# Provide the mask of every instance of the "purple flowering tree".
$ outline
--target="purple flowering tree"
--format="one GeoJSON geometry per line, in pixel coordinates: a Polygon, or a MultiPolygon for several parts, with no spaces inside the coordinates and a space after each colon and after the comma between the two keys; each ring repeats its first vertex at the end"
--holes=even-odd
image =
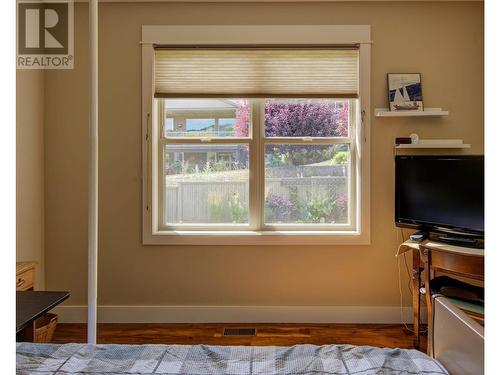
{"type": "MultiPolygon", "coordinates": [[[[277,136],[282,137],[306,136],[315,137],[336,137],[348,135],[348,102],[343,102],[343,106],[338,106],[336,102],[329,100],[305,100],[267,100],[265,104],[265,134],[269,137],[277,136]]],[[[235,131],[237,136],[248,136],[249,112],[248,102],[244,101],[237,109],[235,131]]]]}
{"type": "Polygon", "coordinates": [[[348,135],[348,106],[345,102],[343,106],[337,106],[335,102],[328,100],[274,100],[265,102],[265,134],[269,137],[275,136],[284,137],[301,137],[305,136],[316,137],[336,137],[348,135]]]}
{"type": "MultiPolygon", "coordinates": [[[[340,137],[348,135],[348,127],[349,105],[347,100],[340,105],[338,101],[324,99],[298,100],[291,99],[287,100],[265,100],[265,133],[267,137],[340,137]]],[[[321,145],[304,147],[287,145],[276,145],[272,147],[266,147],[266,151],[272,151],[269,156],[271,164],[279,165],[286,154],[286,161],[295,165],[318,162],[333,157],[338,147],[321,145]]],[[[249,107],[247,102],[244,102],[237,108],[235,130],[237,136],[247,136],[249,126],[249,107]]]]}

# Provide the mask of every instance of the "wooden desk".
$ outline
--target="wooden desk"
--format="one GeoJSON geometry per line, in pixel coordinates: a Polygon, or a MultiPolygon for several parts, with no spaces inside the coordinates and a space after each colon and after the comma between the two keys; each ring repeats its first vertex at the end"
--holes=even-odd
{"type": "Polygon", "coordinates": [[[33,291],[16,291],[16,341],[33,341],[34,331],[34,321],[59,304],[68,298],[69,298],[69,292],[55,292],[33,291]]]}
{"type": "Polygon", "coordinates": [[[432,352],[431,342],[432,316],[432,297],[430,292],[430,282],[435,271],[441,271],[463,277],[479,280],[484,280],[484,250],[450,245],[444,243],[426,240],[420,243],[409,240],[400,245],[397,255],[403,254],[408,251],[412,251],[413,265],[412,276],[412,294],[414,338],[414,347],[418,349],[420,344],[420,288],[422,276],[422,271],[426,271],[424,280],[426,292],[427,317],[428,325],[428,353],[432,352]]]}

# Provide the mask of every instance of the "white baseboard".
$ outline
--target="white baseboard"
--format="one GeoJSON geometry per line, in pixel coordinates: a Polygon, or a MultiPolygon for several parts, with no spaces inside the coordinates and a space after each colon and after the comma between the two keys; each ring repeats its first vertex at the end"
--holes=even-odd
{"type": "MultiPolygon", "coordinates": [[[[103,323],[364,323],[397,324],[401,323],[401,308],[397,306],[121,306],[105,305],[98,307],[98,322],[103,323]]],[[[60,306],[54,309],[59,316],[59,321],[63,323],[85,323],[87,319],[87,307],[82,305],[60,306]]],[[[410,323],[412,319],[412,307],[403,307],[403,319],[405,323],[410,323]]]]}

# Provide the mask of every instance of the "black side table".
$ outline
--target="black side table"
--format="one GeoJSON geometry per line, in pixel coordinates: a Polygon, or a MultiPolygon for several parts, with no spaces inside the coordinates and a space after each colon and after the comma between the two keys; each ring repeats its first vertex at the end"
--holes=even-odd
{"type": "Polygon", "coordinates": [[[70,296],[69,292],[45,291],[16,291],[16,341],[32,342],[34,338],[34,321],[58,305],[70,296]]]}

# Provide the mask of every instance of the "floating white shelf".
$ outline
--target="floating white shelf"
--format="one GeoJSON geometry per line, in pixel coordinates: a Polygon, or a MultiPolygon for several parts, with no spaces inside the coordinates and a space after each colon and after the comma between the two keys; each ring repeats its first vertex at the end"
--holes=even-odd
{"type": "Polygon", "coordinates": [[[397,149],[466,149],[471,147],[471,145],[469,144],[402,144],[393,146],[397,149]]]}
{"type": "Polygon", "coordinates": [[[402,111],[404,110],[398,111],[390,111],[389,108],[375,108],[375,116],[378,117],[421,117],[428,116],[426,117],[446,116],[450,113],[441,109],[443,108],[426,108],[422,111],[412,110],[402,111]]]}

